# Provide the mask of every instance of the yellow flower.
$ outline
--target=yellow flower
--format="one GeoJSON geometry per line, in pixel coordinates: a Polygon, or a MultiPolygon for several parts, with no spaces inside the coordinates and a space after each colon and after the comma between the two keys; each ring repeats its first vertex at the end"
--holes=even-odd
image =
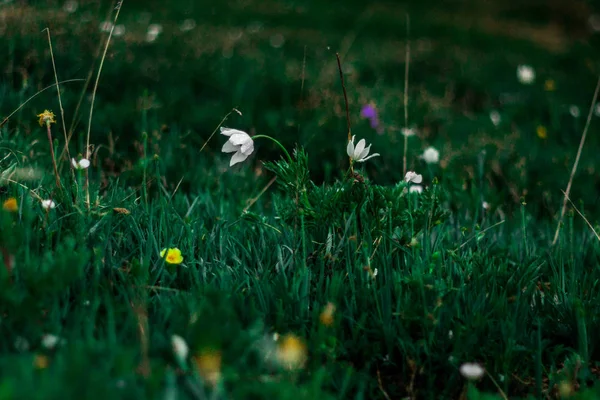
{"type": "Polygon", "coordinates": [[[44,112],[40,114],[38,114],[39,122],[40,126],[43,126],[45,123],[48,127],[51,123],[53,123],[57,122],[54,120],[55,114],[48,110],[44,110],[44,112]]]}
{"type": "Polygon", "coordinates": [[[276,355],[277,359],[282,366],[289,369],[297,369],[303,367],[307,358],[307,351],[306,346],[301,339],[292,334],[289,334],[280,339],[276,355]]]}
{"type": "Polygon", "coordinates": [[[333,325],[334,321],[334,315],[336,308],[334,304],[330,302],[329,301],[321,313],[319,318],[322,325],[329,326],[333,325]]]}
{"type": "Polygon", "coordinates": [[[169,264],[180,264],[183,262],[183,258],[181,254],[181,251],[177,248],[170,248],[168,249],[163,249],[160,253],[161,258],[165,258],[165,261],[169,264]],[[165,256],[166,253],[166,258],[165,256]]]}
{"type": "Polygon", "coordinates": [[[34,358],[33,363],[35,368],[38,369],[46,369],[49,365],[49,360],[47,356],[43,355],[36,355],[34,358]]]}
{"type": "Polygon", "coordinates": [[[18,205],[17,200],[13,197],[11,197],[6,200],[5,200],[3,204],[3,208],[5,211],[12,212],[17,212],[18,210],[18,205]]]}
{"type": "Polygon", "coordinates": [[[545,81],[544,86],[544,90],[549,92],[554,91],[556,87],[555,85],[555,81],[551,79],[549,79],[545,81]]]}
{"type": "Polygon", "coordinates": [[[215,386],[221,378],[221,367],[222,357],[220,351],[212,349],[201,350],[199,355],[195,356],[194,360],[200,374],[206,382],[213,386],[215,386]]]}
{"type": "Polygon", "coordinates": [[[547,130],[545,126],[539,125],[536,129],[537,136],[541,139],[546,139],[547,137],[547,130]]]}

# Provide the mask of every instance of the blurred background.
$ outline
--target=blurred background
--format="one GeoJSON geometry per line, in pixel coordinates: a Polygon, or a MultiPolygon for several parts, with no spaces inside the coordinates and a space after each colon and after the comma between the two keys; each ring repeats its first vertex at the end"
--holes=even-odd
{"type": "MultiPolygon", "coordinates": [[[[181,171],[203,161],[223,172],[229,159],[219,153],[223,140],[215,134],[199,158],[199,151],[221,120],[235,107],[243,114],[231,113],[224,126],[275,136],[289,149],[297,144],[307,147],[315,180],[325,182],[339,176],[347,160],[345,149],[347,132],[343,97],[335,54],[340,53],[347,87],[353,134],[366,139],[381,156],[366,166],[368,175],[375,183],[388,184],[402,179],[403,127],[414,128],[416,135],[408,139],[408,168],[424,173],[429,183],[436,176],[454,193],[453,207],[476,206],[483,201],[504,213],[517,209],[523,200],[533,205],[532,211],[542,218],[553,218],[558,211],[590,107],[599,70],[600,11],[594,2],[578,0],[552,1],[382,1],[250,0],[228,1],[123,1],[117,22],[114,18],[120,3],[103,1],[0,1],[0,115],[6,116],[29,97],[55,81],[45,27],[50,29],[59,80],[85,79],[61,85],[67,127],[73,134],[73,145],[83,153],[93,85],[108,34],[114,28],[99,82],[91,131],[98,163],[107,177],[135,172],[143,131],[149,134],[151,151],[169,162],[165,174],[175,187],[181,171]],[[426,165],[419,156],[430,145],[440,150],[440,165],[426,165]],[[407,45],[409,45],[408,106],[405,120],[404,100],[407,45]],[[361,110],[368,105],[377,112],[376,118],[361,117],[361,110]],[[519,66],[528,68],[534,75],[524,80],[518,73],[519,66]]],[[[571,197],[588,212],[598,216],[600,187],[597,157],[600,108],[593,106],[589,135],[571,197]]],[[[55,91],[47,90],[21,109],[2,129],[36,140],[40,134],[35,115],[47,108],[59,112],[55,91]]],[[[250,161],[257,167],[250,172],[258,179],[265,179],[260,161],[280,157],[279,149],[263,141],[250,161]]],[[[184,190],[194,190],[194,174],[188,175],[181,184],[184,190]]]]}

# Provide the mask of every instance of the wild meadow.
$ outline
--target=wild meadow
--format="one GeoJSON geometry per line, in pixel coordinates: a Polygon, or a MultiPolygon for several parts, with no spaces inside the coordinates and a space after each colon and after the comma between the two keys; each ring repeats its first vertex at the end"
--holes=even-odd
{"type": "Polygon", "coordinates": [[[600,143],[600,9],[586,1],[431,2],[278,0],[175,1],[1,1],[0,9],[0,399],[130,399],[600,399],[600,182],[598,150],[600,143]]]}

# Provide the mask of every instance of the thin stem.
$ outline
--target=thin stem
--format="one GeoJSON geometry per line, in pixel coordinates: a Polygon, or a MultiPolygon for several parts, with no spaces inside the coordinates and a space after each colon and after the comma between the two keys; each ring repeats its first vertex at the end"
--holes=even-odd
{"type": "MultiPolygon", "coordinates": [[[[410,24],[410,18],[408,14],[406,16],[406,44],[405,65],[404,88],[404,115],[405,129],[408,129],[408,88],[409,76],[410,54],[410,42],[409,38],[410,24]]],[[[405,175],[407,171],[407,151],[408,137],[405,133],[404,138],[404,143],[403,166],[403,174],[405,175]]]]}
{"type": "Polygon", "coordinates": [[[347,96],[343,73],[340,60],[339,53],[336,53],[337,62],[343,91],[345,103],[346,114],[348,133],[348,141],[351,141],[351,128],[349,110],[349,106],[347,96]]]}
{"type": "MultiPolygon", "coordinates": [[[[121,1],[116,9],[117,11],[108,37],[106,43],[100,63],[98,73],[95,81],[94,88],[92,94],[88,124],[88,128],[86,142],[86,158],[90,158],[89,150],[90,148],[90,138],[93,114],[95,99],[100,77],[103,67],[104,62],[113,32],[120,13],[122,7],[123,1],[121,1]]],[[[86,169],[86,201],[88,209],[90,208],[89,181],[89,176],[86,169]]]]}
{"type": "Polygon", "coordinates": [[[53,68],[54,75],[55,79],[59,106],[61,114],[61,119],[65,141],[65,145],[64,151],[65,149],[67,155],[67,159],[70,160],[71,158],[68,145],[69,144],[69,140],[67,136],[66,123],[65,125],[64,109],[62,103],[59,84],[53,51],[53,48],[51,40],[50,32],[49,28],[45,28],[47,33],[50,52],[53,68]]]}
{"type": "Polygon", "coordinates": [[[563,204],[560,217],[557,226],[552,244],[555,245],[558,239],[561,225],[566,211],[567,202],[569,197],[574,177],[577,170],[578,165],[592,117],[594,108],[596,104],[597,99],[600,88],[600,76],[598,80],[590,107],[586,123],[580,142],[578,150],[574,164],[571,172],[569,181],[567,187],[565,191],[565,195],[563,200],[563,204]]]}
{"type": "Polygon", "coordinates": [[[50,149],[52,160],[53,167],[56,181],[57,188],[61,188],[61,184],[59,175],[55,158],[55,154],[54,150],[52,137],[50,123],[46,123],[48,140],[49,140],[50,149]]]}
{"type": "Polygon", "coordinates": [[[290,163],[292,163],[292,159],[288,152],[285,148],[280,142],[273,138],[267,135],[256,135],[250,138],[254,139],[252,140],[259,138],[264,138],[269,139],[279,146],[283,151],[286,155],[290,163]]]}

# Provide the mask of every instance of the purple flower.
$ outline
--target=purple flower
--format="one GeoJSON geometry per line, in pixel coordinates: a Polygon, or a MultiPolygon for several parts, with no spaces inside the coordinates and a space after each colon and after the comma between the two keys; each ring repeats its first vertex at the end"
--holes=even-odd
{"type": "Polygon", "coordinates": [[[377,120],[377,111],[373,105],[371,104],[367,104],[362,107],[361,114],[362,117],[372,120],[377,120]]]}

